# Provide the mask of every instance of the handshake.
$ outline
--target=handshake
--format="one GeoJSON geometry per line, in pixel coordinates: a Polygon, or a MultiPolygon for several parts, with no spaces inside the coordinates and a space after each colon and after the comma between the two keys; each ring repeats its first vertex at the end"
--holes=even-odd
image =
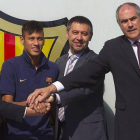
{"type": "Polygon", "coordinates": [[[54,95],[53,92],[54,94],[57,90],[56,88],[53,84],[49,86],[44,88],[37,89],[32,93],[28,96],[27,100],[27,104],[29,107],[27,109],[26,114],[27,116],[42,115],[46,114],[49,110],[50,112],[51,107],[50,103],[55,102],[53,101],[57,102],[57,100],[54,95]]]}

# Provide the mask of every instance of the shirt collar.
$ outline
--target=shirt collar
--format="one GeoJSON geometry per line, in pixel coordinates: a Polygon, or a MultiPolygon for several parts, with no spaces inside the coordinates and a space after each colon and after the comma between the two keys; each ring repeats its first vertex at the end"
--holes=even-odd
{"type": "MultiPolygon", "coordinates": [[[[83,53],[85,50],[81,51],[83,52],[77,53],[75,55],[78,60],[79,58],[83,53]]],[[[69,58],[73,55],[69,49],[68,55],[68,59],[69,58]]]]}
{"type": "MultiPolygon", "coordinates": [[[[133,45],[135,41],[134,41],[130,39],[127,39],[130,41],[131,45],[133,45]]],[[[140,39],[137,40],[140,42],[140,39]]]]}
{"type": "MultiPolygon", "coordinates": [[[[25,62],[31,67],[34,67],[32,64],[31,58],[29,56],[24,50],[22,56],[22,57],[25,62]]],[[[48,62],[48,60],[45,56],[43,52],[41,52],[40,64],[39,67],[41,67],[43,65],[48,62]]]]}

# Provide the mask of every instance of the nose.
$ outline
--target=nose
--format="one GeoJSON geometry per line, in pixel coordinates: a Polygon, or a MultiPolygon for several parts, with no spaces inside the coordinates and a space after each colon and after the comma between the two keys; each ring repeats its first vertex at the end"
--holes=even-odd
{"type": "Polygon", "coordinates": [[[82,36],[80,32],[77,37],[78,40],[82,40],[82,36]]]}
{"type": "Polygon", "coordinates": [[[133,26],[133,24],[129,19],[128,24],[128,28],[132,28],[133,26]]]}
{"type": "Polygon", "coordinates": [[[34,45],[38,45],[38,40],[36,38],[34,41],[34,45]]]}

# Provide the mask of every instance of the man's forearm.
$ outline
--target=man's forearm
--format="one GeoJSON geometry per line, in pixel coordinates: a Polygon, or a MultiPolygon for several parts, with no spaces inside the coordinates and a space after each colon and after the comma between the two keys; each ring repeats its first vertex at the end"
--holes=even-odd
{"type": "Polygon", "coordinates": [[[3,95],[2,98],[3,101],[9,102],[17,105],[26,106],[26,101],[18,102],[14,102],[13,100],[13,96],[11,95],[3,95]]]}
{"type": "Polygon", "coordinates": [[[17,105],[26,106],[26,101],[18,102],[13,102],[15,101],[11,102],[12,103],[17,105]]]}

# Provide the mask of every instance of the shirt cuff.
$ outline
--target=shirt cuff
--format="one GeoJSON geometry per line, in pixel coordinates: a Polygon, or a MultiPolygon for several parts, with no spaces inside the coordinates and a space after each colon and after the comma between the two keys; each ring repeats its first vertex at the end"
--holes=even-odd
{"type": "Polygon", "coordinates": [[[60,104],[61,102],[60,96],[56,93],[57,101],[58,101],[57,104],[60,104]]]}
{"type": "Polygon", "coordinates": [[[23,118],[25,118],[27,109],[27,108],[26,106],[23,118]]]}
{"type": "Polygon", "coordinates": [[[59,92],[65,89],[63,85],[61,85],[63,84],[58,81],[57,81],[53,83],[57,89],[57,92],[59,92]]]}

